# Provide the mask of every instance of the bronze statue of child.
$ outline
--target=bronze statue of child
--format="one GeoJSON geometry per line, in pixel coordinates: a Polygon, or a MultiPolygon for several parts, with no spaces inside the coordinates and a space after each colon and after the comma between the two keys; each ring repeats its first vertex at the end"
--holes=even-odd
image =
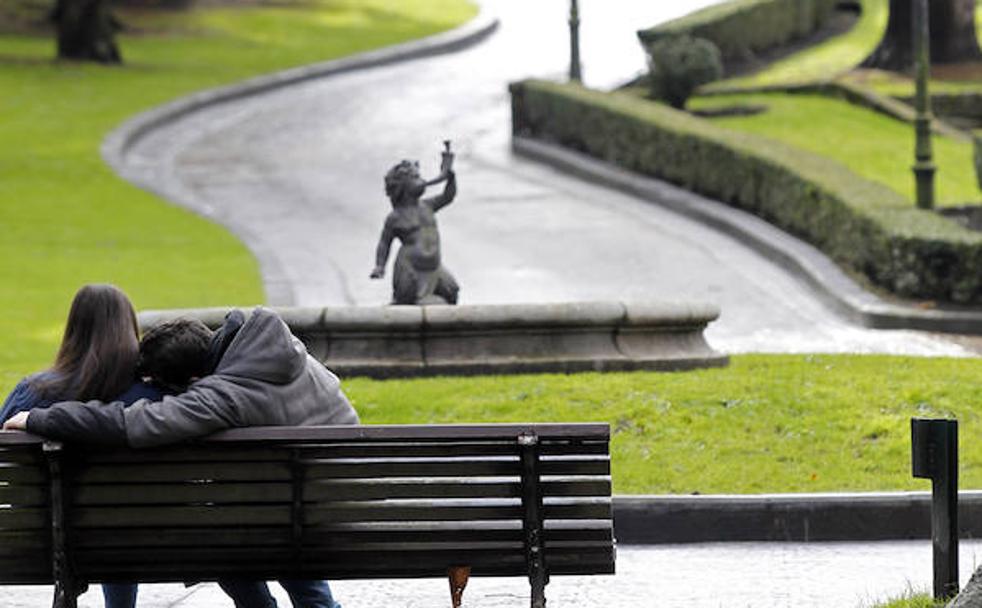
{"type": "Polygon", "coordinates": [[[452,167],[454,156],[450,149],[450,141],[444,141],[440,176],[427,182],[421,178],[418,162],[405,160],[394,166],[385,176],[385,190],[393,209],[386,218],[376,253],[376,265],[370,276],[374,279],[383,278],[392,240],[398,238],[401,243],[393,268],[393,304],[457,304],[459,286],[451,273],[442,265],[440,242],[435,213],[452,202],[456,193],[456,181],[452,167]],[[446,181],[443,192],[437,196],[421,199],[426,187],[446,181]]]}

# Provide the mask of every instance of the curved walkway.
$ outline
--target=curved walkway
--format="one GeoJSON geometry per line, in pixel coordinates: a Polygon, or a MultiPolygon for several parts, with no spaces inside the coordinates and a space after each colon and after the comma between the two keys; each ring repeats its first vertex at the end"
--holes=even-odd
{"type": "MultiPolygon", "coordinates": [[[[967,351],[946,338],[908,331],[872,331],[850,323],[817,298],[805,281],[737,239],[666,209],[511,155],[507,83],[528,76],[563,77],[567,59],[566,0],[486,2],[501,19],[501,28],[484,43],[453,54],[337,74],[218,103],[158,124],[121,150],[118,166],[145,186],[231,226],[260,258],[270,303],[303,305],[380,304],[389,300],[388,281],[369,281],[376,241],[388,207],[381,185],[385,170],[402,158],[420,159],[425,174],[436,174],[442,139],[453,140],[461,189],[456,202],[441,213],[445,260],[462,285],[462,303],[533,302],[611,299],[699,299],[720,303],[724,314],[706,333],[714,347],[730,352],[878,352],[959,355],[967,351]]],[[[694,9],[698,3],[657,3],[623,0],[614,11],[597,0],[582,2],[584,70],[590,86],[607,86],[631,77],[644,63],[632,30],[694,9]]]]}

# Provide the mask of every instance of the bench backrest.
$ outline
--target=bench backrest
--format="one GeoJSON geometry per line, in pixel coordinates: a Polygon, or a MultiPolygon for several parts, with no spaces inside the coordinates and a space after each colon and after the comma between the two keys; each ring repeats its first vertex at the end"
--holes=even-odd
{"type": "Polygon", "coordinates": [[[152,450],[51,450],[47,454],[60,469],[61,480],[53,479],[40,443],[0,445],[0,503],[12,506],[0,509],[0,578],[5,582],[51,582],[51,552],[60,542],[49,533],[53,515],[63,511],[67,562],[80,579],[93,582],[131,579],[145,581],[206,580],[227,576],[345,578],[444,576],[450,566],[471,566],[474,575],[528,575],[531,543],[545,545],[545,570],[552,575],[613,572],[608,426],[593,424],[526,424],[417,426],[273,427],[231,430],[197,443],[152,450]],[[64,489],[64,509],[57,507],[58,485],[64,489]]]}

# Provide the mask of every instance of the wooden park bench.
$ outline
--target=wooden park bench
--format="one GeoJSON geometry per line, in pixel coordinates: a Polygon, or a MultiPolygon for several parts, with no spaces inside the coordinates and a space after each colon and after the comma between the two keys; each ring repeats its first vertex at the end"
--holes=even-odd
{"type": "Polygon", "coordinates": [[[87,583],[208,581],[228,577],[270,580],[281,578],[328,579],[450,577],[455,606],[468,576],[529,576],[533,608],[545,605],[544,589],[550,575],[604,574],[614,572],[614,546],[610,500],[609,427],[605,424],[504,424],[492,425],[261,427],[226,431],[196,442],[145,450],[87,448],[51,442],[20,432],[0,432],[0,584],[55,584],[55,607],[75,607],[77,594],[87,583]]]}

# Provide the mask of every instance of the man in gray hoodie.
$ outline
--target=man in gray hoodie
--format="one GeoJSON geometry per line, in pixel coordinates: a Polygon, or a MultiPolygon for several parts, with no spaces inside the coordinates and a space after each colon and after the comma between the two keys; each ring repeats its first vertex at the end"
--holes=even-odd
{"type": "Polygon", "coordinates": [[[358,424],[358,415],[341,390],[338,378],[310,355],[277,314],[259,306],[247,319],[237,310],[229,314],[224,325],[211,339],[209,357],[203,357],[197,373],[191,373],[189,387],[175,386],[172,380],[167,387],[180,392],[157,401],[141,400],[126,408],[122,403],[65,402],[12,418],[3,428],[26,430],[32,433],[65,441],[106,445],[126,445],[136,448],[159,446],[203,436],[228,428],[273,425],[317,425],[358,424]]]}
{"type": "MultiPolygon", "coordinates": [[[[259,307],[247,318],[239,310],[227,314],[224,325],[214,334],[198,321],[180,320],[148,332],[141,342],[141,367],[144,373],[175,394],[164,396],[161,401],[140,400],[125,408],[123,403],[65,402],[19,414],[7,421],[3,429],[16,429],[67,441],[138,448],[158,446],[203,436],[225,429],[245,426],[358,424],[358,415],[341,390],[338,378],[307,353],[304,346],[275,312],[259,307]]],[[[296,608],[338,608],[325,581],[280,580],[296,608]]],[[[277,606],[264,581],[224,580],[218,582],[239,608],[269,608],[277,606]]]]}

